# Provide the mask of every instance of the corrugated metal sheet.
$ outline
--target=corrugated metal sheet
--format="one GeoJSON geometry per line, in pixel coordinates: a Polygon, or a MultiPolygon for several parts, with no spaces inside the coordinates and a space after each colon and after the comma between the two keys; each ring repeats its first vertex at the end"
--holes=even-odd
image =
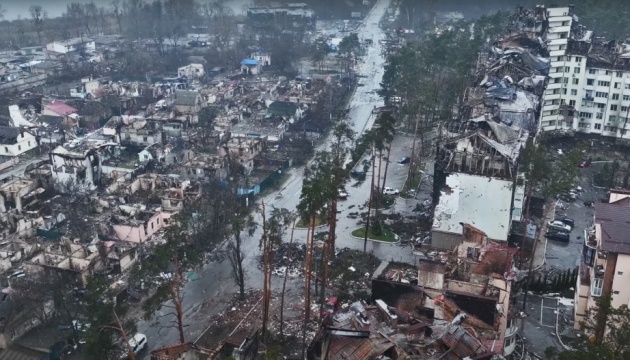
{"type": "Polygon", "coordinates": [[[387,339],[383,338],[371,338],[365,339],[347,338],[335,337],[331,342],[331,347],[329,351],[329,358],[332,360],[367,360],[374,359],[395,345],[387,339]]]}

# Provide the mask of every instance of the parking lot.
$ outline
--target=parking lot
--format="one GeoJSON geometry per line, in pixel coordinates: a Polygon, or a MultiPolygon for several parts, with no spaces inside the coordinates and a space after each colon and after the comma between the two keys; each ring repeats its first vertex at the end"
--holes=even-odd
{"type": "Polygon", "coordinates": [[[592,185],[592,174],[598,170],[595,165],[592,167],[579,170],[582,174],[579,184],[583,189],[575,200],[571,202],[558,202],[556,209],[556,216],[560,216],[564,215],[575,220],[575,226],[572,231],[569,243],[565,243],[553,240],[549,240],[547,244],[546,263],[547,268],[551,267],[560,269],[573,268],[579,265],[584,239],[584,230],[592,224],[594,215],[594,208],[583,205],[585,201],[599,202],[605,194],[604,190],[594,188],[592,185]]]}
{"type": "MultiPolygon", "coordinates": [[[[532,295],[528,295],[527,300],[526,317],[520,320],[521,335],[527,345],[527,350],[541,356],[548,347],[554,347],[558,349],[562,349],[560,344],[555,335],[558,304],[558,300],[555,298],[544,297],[532,295]]],[[[519,294],[516,305],[520,310],[522,307],[523,296],[519,294]]]]}

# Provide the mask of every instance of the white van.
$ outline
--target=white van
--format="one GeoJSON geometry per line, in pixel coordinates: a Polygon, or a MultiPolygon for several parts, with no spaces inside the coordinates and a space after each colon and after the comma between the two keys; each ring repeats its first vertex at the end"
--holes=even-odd
{"type": "MultiPolygon", "coordinates": [[[[134,354],[137,355],[141,352],[146,348],[147,348],[147,337],[143,334],[138,333],[128,340],[129,345],[134,354]]],[[[124,352],[120,359],[128,359],[127,353],[127,349],[125,346],[123,349],[124,352]]]]}

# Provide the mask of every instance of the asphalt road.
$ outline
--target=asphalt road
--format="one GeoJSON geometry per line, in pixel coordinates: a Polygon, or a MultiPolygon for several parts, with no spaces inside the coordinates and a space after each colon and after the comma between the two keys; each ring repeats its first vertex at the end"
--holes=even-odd
{"type": "MultiPolygon", "coordinates": [[[[208,319],[223,309],[226,300],[237,291],[232,278],[230,264],[228,260],[220,261],[216,260],[208,263],[197,271],[201,279],[189,282],[185,287],[184,304],[187,341],[195,341],[209,324],[208,319]],[[202,306],[210,302],[213,306],[202,306]]],[[[386,38],[383,32],[377,25],[389,5],[390,0],[379,0],[364,20],[363,24],[358,31],[365,38],[371,37],[373,41],[358,70],[359,74],[366,77],[361,81],[365,86],[359,87],[351,99],[349,107],[349,118],[352,127],[359,135],[373,124],[374,118],[371,114],[372,108],[382,106],[382,101],[375,91],[379,89],[385,62],[379,40],[386,38]]],[[[150,322],[139,318],[137,324],[139,332],[147,335],[150,350],[170,345],[178,341],[178,333],[174,325],[174,317],[166,305],[150,322]]],[[[366,202],[369,186],[369,178],[359,187],[355,188],[348,186],[349,200],[342,206],[337,243],[338,247],[363,248],[363,242],[352,238],[349,233],[355,226],[356,220],[348,219],[344,214],[352,204],[357,205],[366,202]]],[[[281,198],[272,194],[263,199],[269,212],[272,207],[295,209],[300,197],[303,177],[303,169],[291,169],[289,179],[284,185],[281,198]]],[[[262,275],[257,266],[259,254],[258,244],[261,234],[259,230],[251,237],[246,237],[244,247],[245,256],[244,265],[247,275],[247,288],[257,288],[262,286],[262,275]]],[[[406,260],[410,256],[408,248],[402,248],[396,245],[369,242],[369,250],[384,259],[406,260]]],[[[305,241],[305,231],[296,231],[296,241],[305,241]]],[[[322,150],[330,146],[325,140],[318,150],[322,150]]],[[[262,216],[257,212],[255,219],[258,223],[262,223],[262,216]]],[[[149,358],[147,351],[144,358],[149,358]]],[[[279,285],[279,281],[273,283],[279,285]]]]}

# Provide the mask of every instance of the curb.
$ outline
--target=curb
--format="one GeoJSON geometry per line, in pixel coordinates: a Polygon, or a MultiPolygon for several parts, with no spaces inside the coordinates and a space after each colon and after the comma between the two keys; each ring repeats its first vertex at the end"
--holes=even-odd
{"type": "MultiPolygon", "coordinates": [[[[549,240],[545,237],[544,236],[545,242],[544,246],[545,246],[543,259],[542,263],[538,266],[534,268],[532,268],[532,271],[536,271],[542,268],[546,263],[546,256],[548,244],[549,240]]],[[[553,214],[552,218],[555,218],[556,208],[556,206],[557,202],[552,202],[553,205],[552,216],[553,214]]],[[[544,223],[546,221],[546,217],[544,221],[543,219],[544,223]]],[[[535,240],[538,241],[538,239],[535,240]]]]}
{"type": "MultiPolygon", "coordinates": [[[[367,240],[370,241],[381,243],[390,244],[399,244],[400,242],[400,237],[396,234],[392,232],[397,240],[393,242],[391,242],[379,240],[372,239],[368,237],[367,240]]],[[[355,239],[362,240],[366,240],[363,238],[357,237],[353,235],[350,232],[350,236],[355,239]]]]}
{"type": "MultiPolygon", "coordinates": [[[[555,333],[556,337],[563,348],[568,351],[568,350],[572,350],[572,348],[564,344],[559,334],[558,327],[558,321],[559,315],[558,306],[556,306],[556,316],[555,329],[555,333]]],[[[559,304],[559,303],[560,302],[556,303],[559,304]]]]}
{"type": "MultiPolygon", "coordinates": [[[[323,225],[314,226],[315,230],[317,230],[328,227],[330,225],[328,224],[321,224],[323,225]]],[[[298,230],[307,230],[312,228],[310,227],[303,227],[295,226],[295,229],[298,230]]]]}

